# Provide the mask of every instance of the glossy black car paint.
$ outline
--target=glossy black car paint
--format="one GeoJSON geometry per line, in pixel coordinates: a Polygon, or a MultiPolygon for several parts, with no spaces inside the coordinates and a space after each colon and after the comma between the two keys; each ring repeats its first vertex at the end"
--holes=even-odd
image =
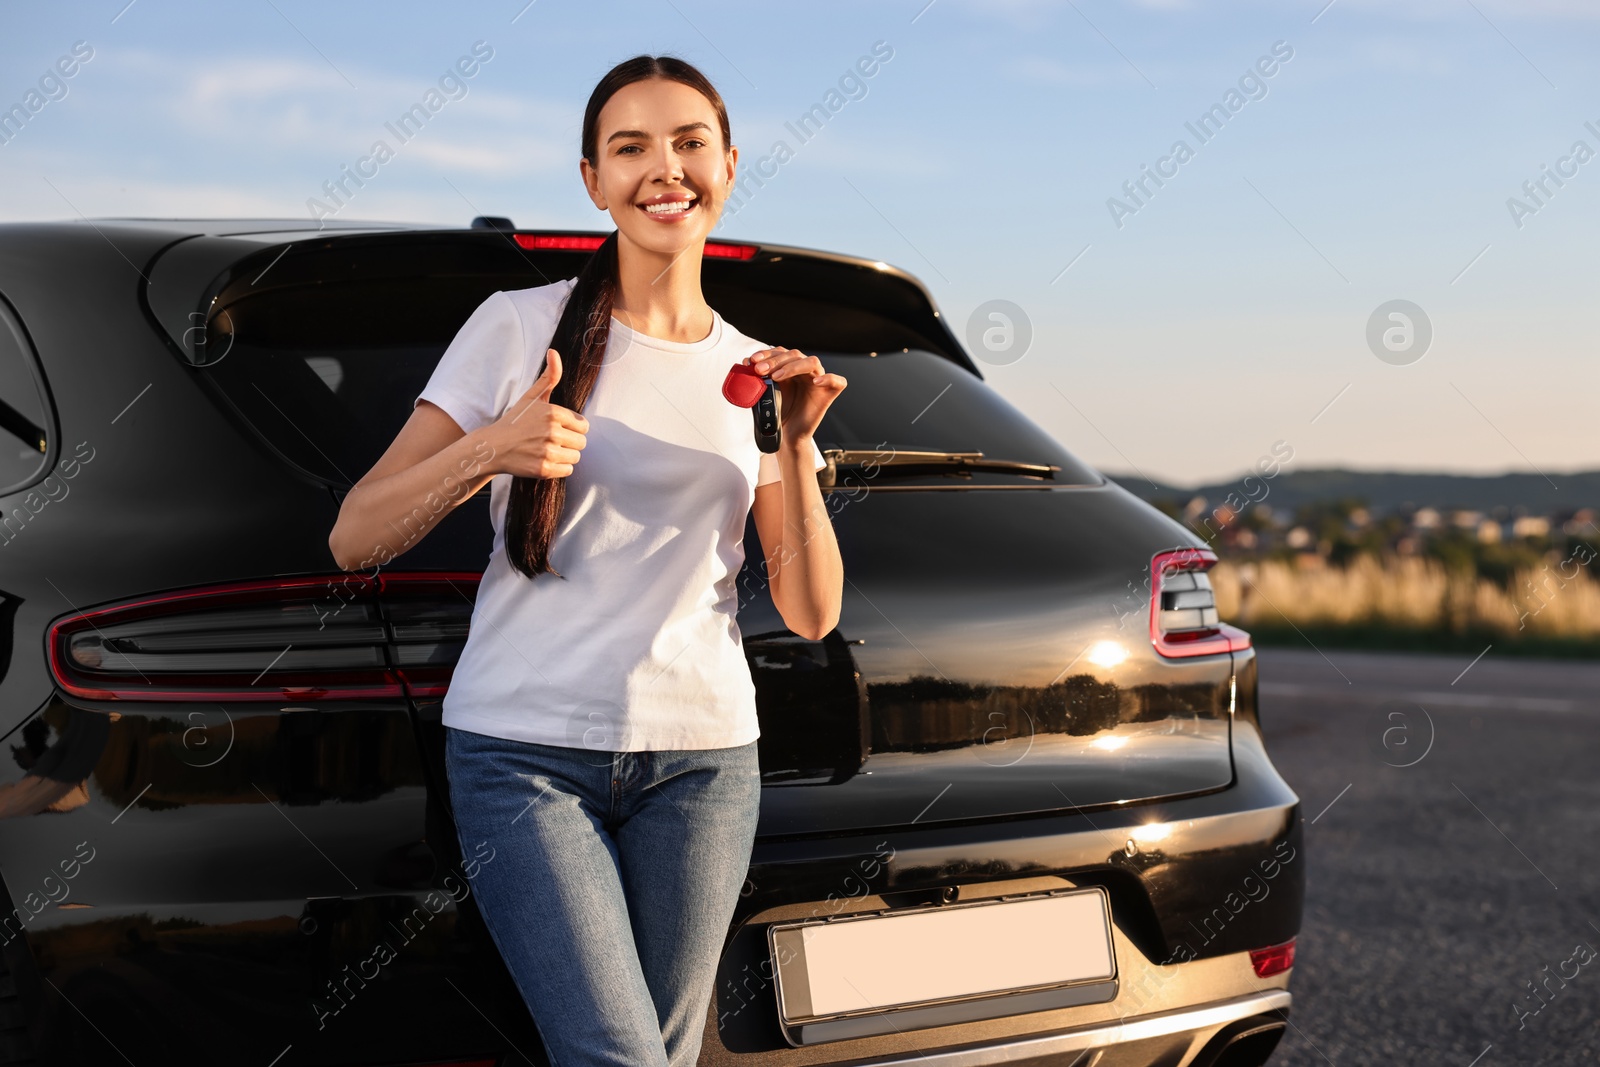
{"type": "MultiPolygon", "coordinates": [[[[51,408],[46,460],[36,481],[0,498],[4,516],[25,512],[0,543],[0,722],[13,756],[0,774],[0,874],[9,897],[3,956],[42,1063],[408,1063],[543,1053],[468,895],[474,855],[461,856],[443,798],[438,697],[304,703],[164,703],[70,699],[52,683],[43,638],[56,618],[158,592],[270,576],[333,574],[326,541],[343,487],[329,471],[309,470],[251,429],[207,376],[226,340],[207,308],[278,285],[314,285],[352,247],[430,241],[467,276],[486,258],[506,261],[505,235],[405,227],[298,232],[294,223],[104,221],[0,226],[0,292],[40,359],[51,408]]],[[[1166,661],[1150,647],[1146,577],[1153,552],[1198,544],[1191,534],[1110,483],[1057,486],[998,476],[962,482],[932,477],[827,488],[848,581],[840,627],[817,643],[786,631],[752,567],[741,574],[741,626],[760,698],[764,795],[758,841],[708,1019],[703,1062],[757,1065],[871,1061],[1046,1032],[1287,986],[1288,974],[1259,981],[1240,952],[1290,940],[1299,927],[1305,873],[1298,799],[1271,766],[1258,727],[1252,651],[1166,661]],[[935,904],[1081,885],[1107,887],[1125,991],[1112,1003],[793,1049],[779,1035],[762,931],[769,921],[935,904]],[[1128,659],[1099,667],[1083,655],[1097,641],[1118,642],[1128,659]],[[1105,729],[1124,739],[1114,752],[1090,741],[1105,729]]],[[[752,262],[707,262],[707,296],[737,326],[737,271],[765,268],[773,291],[749,298],[756,322],[814,320],[783,306],[786,286],[846,293],[861,262],[769,246],[752,262]]],[[[483,494],[462,506],[389,570],[481,570],[489,539],[483,494]]],[[[919,286],[907,281],[876,331],[978,373],[919,286]]],[[[792,336],[746,330],[768,342],[822,351],[832,339],[795,326],[792,336]]],[[[488,292],[469,278],[450,293],[460,319],[488,292]]]]}

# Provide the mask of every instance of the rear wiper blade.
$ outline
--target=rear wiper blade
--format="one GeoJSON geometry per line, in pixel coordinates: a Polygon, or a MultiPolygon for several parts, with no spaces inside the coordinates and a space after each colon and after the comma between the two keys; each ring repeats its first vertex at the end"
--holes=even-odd
{"type": "Polygon", "coordinates": [[[987,457],[980,451],[957,452],[953,451],[890,449],[823,449],[822,453],[828,465],[823,484],[834,484],[840,470],[866,470],[874,476],[884,468],[896,468],[894,474],[900,476],[961,473],[975,471],[995,471],[1051,479],[1062,469],[1059,465],[1034,463],[987,457]]]}
{"type": "Polygon", "coordinates": [[[44,429],[34,424],[30,419],[7,403],[0,399],[0,428],[26,445],[30,449],[43,453],[47,451],[47,443],[44,429]]]}

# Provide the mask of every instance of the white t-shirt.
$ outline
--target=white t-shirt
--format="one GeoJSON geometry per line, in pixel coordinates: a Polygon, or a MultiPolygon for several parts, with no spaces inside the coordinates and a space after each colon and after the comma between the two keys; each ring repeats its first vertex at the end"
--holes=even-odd
{"type": "MultiPolygon", "coordinates": [[[[750,410],[727,402],[720,389],[731,366],[767,345],[743,335],[715,313],[710,336],[693,343],[668,342],[637,333],[612,317],[607,353],[583,414],[589,422],[585,448],[567,481],[564,509],[549,554],[555,573],[528,579],[506,561],[504,523],[512,476],[491,479],[492,548],[472,616],[470,634],[443,703],[444,725],[509,739],[610,751],[725,748],[745,744],[759,737],[754,687],[736,619],[736,580],[745,557],[743,535],[757,485],[780,479],[778,457],[758,450],[750,410]]],[[[548,285],[492,294],[474,311],[447,348],[420,397],[440,406],[467,433],[494,421],[536,382],[574,278],[548,285]]],[[[563,376],[573,373],[577,356],[563,352],[563,376]]],[[[816,469],[826,464],[813,442],[816,469]]]]}

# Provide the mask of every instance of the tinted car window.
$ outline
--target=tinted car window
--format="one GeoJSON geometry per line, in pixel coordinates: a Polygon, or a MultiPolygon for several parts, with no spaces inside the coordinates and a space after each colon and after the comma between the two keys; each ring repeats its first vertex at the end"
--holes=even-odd
{"type": "Polygon", "coordinates": [[[18,319],[5,302],[0,299],[0,493],[28,484],[39,473],[46,459],[48,410],[31,347],[18,319]]]}
{"type": "Polygon", "coordinates": [[[1062,469],[1052,481],[1063,484],[1099,484],[1095,473],[986,384],[961,367],[931,352],[914,350],[873,355],[845,353],[815,353],[826,368],[844,376],[849,384],[830,407],[816,438],[821,448],[951,451],[982,451],[984,458],[1059,465],[1062,469]]]}
{"type": "MultiPolygon", "coordinates": [[[[299,467],[339,484],[349,484],[369,470],[404,424],[445,345],[295,348],[259,347],[239,342],[224,360],[209,370],[252,424],[299,467]]],[[[825,416],[816,438],[820,448],[983,452],[985,458],[1059,465],[1055,484],[1098,484],[1099,476],[997,393],[963,369],[930,352],[913,350],[889,354],[813,353],[850,383],[825,416]]],[[[1005,476],[975,475],[977,481],[1000,482],[1005,476]]]]}
{"type": "Polygon", "coordinates": [[[411,414],[414,399],[421,392],[448,342],[408,346],[283,347],[252,345],[239,340],[225,358],[207,371],[249,423],[294,464],[331,484],[351,485],[373,466],[411,414]]]}
{"type": "MultiPolygon", "coordinates": [[[[513,258],[489,271],[482,249],[446,266],[439,256],[411,265],[398,247],[365,250],[347,260],[288,256],[266,276],[278,284],[224,293],[213,325],[229,332],[213,339],[218,358],[201,370],[226,402],[290,461],[312,475],[337,485],[350,485],[370,469],[400,430],[444,349],[476,306],[496,289],[517,290],[569,276],[581,259],[513,258]]],[[[783,282],[758,268],[716,264],[707,273],[706,294],[724,318],[752,337],[821,355],[851,381],[817,433],[819,447],[983,452],[985,458],[1060,465],[1054,484],[1098,484],[1099,477],[963,367],[917,341],[918,306],[932,318],[928,302],[906,283],[884,286],[874,307],[850,306],[864,290],[829,291],[838,279],[795,272],[783,282]],[[801,288],[806,298],[772,290],[779,283],[801,288]]],[[[1009,479],[1004,473],[976,472],[960,476],[970,482],[999,484],[1009,479]]],[[[949,482],[949,475],[898,472],[895,480],[949,482]]]]}

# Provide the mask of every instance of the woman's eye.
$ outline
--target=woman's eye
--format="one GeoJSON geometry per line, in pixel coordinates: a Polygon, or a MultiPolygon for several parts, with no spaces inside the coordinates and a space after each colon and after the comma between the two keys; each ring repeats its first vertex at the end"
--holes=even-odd
{"type": "Polygon", "coordinates": [[[684,147],[698,146],[702,147],[704,146],[704,142],[698,139],[691,139],[684,143],[684,147]]]}

